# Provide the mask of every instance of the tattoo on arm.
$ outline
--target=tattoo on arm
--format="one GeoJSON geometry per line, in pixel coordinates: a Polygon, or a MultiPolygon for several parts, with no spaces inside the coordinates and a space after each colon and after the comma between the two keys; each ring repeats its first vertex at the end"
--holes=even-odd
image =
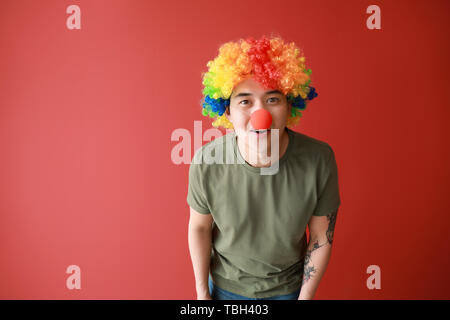
{"type": "Polygon", "coordinates": [[[311,279],[313,272],[314,274],[317,270],[314,267],[314,265],[310,266],[305,266],[303,277],[302,283],[301,286],[302,286],[310,279],[311,279]]]}
{"type": "MultiPolygon", "coordinates": [[[[317,239],[309,239],[313,244],[312,248],[308,249],[305,255],[304,264],[304,271],[303,275],[302,286],[310,279],[314,276],[312,275],[318,271],[311,262],[311,255],[313,251],[327,244],[327,243],[320,245],[317,239]]],[[[331,246],[333,241],[335,225],[336,221],[337,214],[337,210],[327,215],[328,224],[328,228],[326,232],[327,239],[331,246]]]]}
{"type": "Polygon", "coordinates": [[[315,242],[313,242],[313,247],[307,250],[306,255],[305,253],[304,267],[304,271],[303,276],[302,285],[312,278],[313,274],[317,272],[313,264],[310,264],[311,260],[311,255],[313,251],[327,244],[325,243],[321,245],[320,246],[318,240],[312,239],[311,240],[315,242]]]}
{"type": "Polygon", "coordinates": [[[338,210],[334,211],[327,215],[328,225],[328,229],[326,233],[327,238],[329,243],[332,244],[334,235],[335,224],[336,222],[337,212],[338,210]]]}

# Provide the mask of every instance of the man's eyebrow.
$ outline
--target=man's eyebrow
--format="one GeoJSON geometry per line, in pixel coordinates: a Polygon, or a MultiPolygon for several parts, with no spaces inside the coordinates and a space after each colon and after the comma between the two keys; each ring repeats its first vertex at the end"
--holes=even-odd
{"type": "MultiPolygon", "coordinates": [[[[236,98],[242,96],[250,96],[253,94],[245,92],[242,92],[233,97],[236,98]]],[[[271,90],[273,91],[269,91],[265,92],[265,95],[279,93],[277,94],[281,94],[283,93],[278,90],[271,90]]]]}
{"type": "Polygon", "coordinates": [[[249,93],[242,92],[238,94],[233,97],[236,98],[242,96],[250,96],[253,94],[249,93]]]}
{"type": "Polygon", "coordinates": [[[278,90],[272,90],[274,91],[269,91],[264,94],[275,94],[276,93],[281,94],[283,93],[278,90]]]}

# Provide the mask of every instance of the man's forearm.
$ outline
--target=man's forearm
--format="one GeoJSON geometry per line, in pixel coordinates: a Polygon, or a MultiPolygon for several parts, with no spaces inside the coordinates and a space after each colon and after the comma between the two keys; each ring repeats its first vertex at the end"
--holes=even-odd
{"type": "Polygon", "coordinates": [[[311,238],[308,244],[307,252],[305,256],[303,277],[299,300],[309,300],[313,298],[330,259],[331,253],[331,245],[326,238],[322,239],[311,237],[311,238]]]}
{"type": "Polygon", "coordinates": [[[205,296],[209,295],[208,279],[209,273],[211,253],[211,230],[205,229],[201,229],[189,228],[188,235],[188,240],[190,253],[194,271],[197,296],[205,296]]]}

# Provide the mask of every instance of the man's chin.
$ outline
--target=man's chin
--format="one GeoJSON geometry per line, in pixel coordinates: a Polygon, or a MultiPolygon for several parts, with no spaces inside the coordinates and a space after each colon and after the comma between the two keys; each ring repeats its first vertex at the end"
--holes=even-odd
{"type": "Polygon", "coordinates": [[[261,152],[265,150],[270,148],[271,142],[271,133],[266,133],[260,134],[252,132],[250,132],[247,137],[247,142],[250,148],[254,150],[258,150],[258,152],[261,152]]]}

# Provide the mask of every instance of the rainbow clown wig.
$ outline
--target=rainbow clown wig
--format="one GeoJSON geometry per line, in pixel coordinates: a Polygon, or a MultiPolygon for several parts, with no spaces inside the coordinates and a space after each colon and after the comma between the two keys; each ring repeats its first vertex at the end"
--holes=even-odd
{"type": "Polygon", "coordinates": [[[293,43],[286,43],[279,37],[268,38],[264,36],[258,41],[251,37],[245,40],[241,39],[235,42],[228,42],[219,47],[219,55],[213,60],[207,63],[208,71],[202,74],[204,86],[202,104],[202,114],[216,120],[211,124],[215,127],[222,127],[233,130],[233,125],[226,117],[224,113],[230,104],[230,97],[234,87],[248,76],[252,76],[266,89],[278,89],[286,95],[287,99],[292,105],[292,111],[285,126],[291,127],[296,125],[302,115],[301,111],[306,108],[307,101],[311,100],[317,96],[314,87],[310,86],[311,69],[307,69],[305,65],[305,58],[299,48],[293,43]]]}

